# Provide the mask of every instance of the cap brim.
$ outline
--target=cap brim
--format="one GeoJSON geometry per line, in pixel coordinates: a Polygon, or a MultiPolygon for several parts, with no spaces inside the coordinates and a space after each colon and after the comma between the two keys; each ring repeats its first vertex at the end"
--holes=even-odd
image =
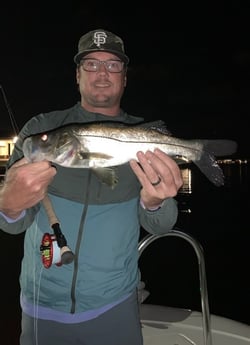
{"type": "Polygon", "coordinates": [[[77,64],[79,64],[82,58],[83,57],[88,54],[92,52],[101,52],[99,51],[107,52],[111,53],[117,56],[124,62],[127,64],[128,64],[129,60],[128,56],[126,56],[126,55],[110,49],[89,49],[91,50],[86,50],[75,55],[74,58],[74,62],[77,64]]]}

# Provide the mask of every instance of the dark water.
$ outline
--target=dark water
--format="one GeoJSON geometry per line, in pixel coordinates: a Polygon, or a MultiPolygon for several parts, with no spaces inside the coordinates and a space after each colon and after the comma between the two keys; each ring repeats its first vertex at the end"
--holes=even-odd
{"type": "MultiPolygon", "coordinates": [[[[244,164],[222,165],[225,176],[225,185],[221,187],[216,187],[212,184],[194,167],[183,171],[186,181],[184,188],[178,197],[180,212],[176,228],[190,235],[201,244],[204,252],[206,269],[210,312],[242,322],[250,324],[250,287],[249,276],[250,254],[250,228],[248,219],[250,214],[250,204],[249,200],[250,186],[250,164],[244,164]]],[[[200,290],[197,258],[191,245],[181,238],[165,237],[154,242],[144,251],[140,259],[142,278],[146,285],[146,289],[150,292],[147,302],[172,306],[185,307],[201,311],[200,298],[200,290]]],[[[1,283],[1,332],[4,345],[17,345],[20,328],[19,290],[18,279],[22,254],[23,235],[14,236],[5,234],[0,230],[1,248],[1,270],[2,274],[1,283]]],[[[146,233],[142,231],[142,237],[146,233]]]]}

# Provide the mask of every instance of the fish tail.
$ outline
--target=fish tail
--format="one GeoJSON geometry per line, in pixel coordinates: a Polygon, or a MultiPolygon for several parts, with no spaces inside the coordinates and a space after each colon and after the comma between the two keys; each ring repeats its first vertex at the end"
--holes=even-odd
{"type": "Polygon", "coordinates": [[[225,156],[234,154],[237,150],[237,144],[236,142],[232,140],[222,139],[214,139],[216,140],[210,139],[212,140],[200,140],[202,141],[204,146],[204,150],[205,150],[209,152],[215,156],[225,156]]]}
{"type": "Polygon", "coordinates": [[[224,185],[224,176],[223,171],[216,161],[216,156],[224,156],[231,155],[235,153],[237,149],[237,144],[234,140],[220,139],[210,140],[200,140],[203,145],[203,150],[200,159],[193,162],[204,174],[209,180],[217,186],[221,186],[224,185]]]}
{"type": "Polygon", "coordinates": [[[216,161],[214,156],[210,153],[207,151],[203,151],[201,156],[199,160],[193,162],[201,171],[213,184],[217,186],[221,186],[224,185],[224,176],[223,171],[216,161]]]}

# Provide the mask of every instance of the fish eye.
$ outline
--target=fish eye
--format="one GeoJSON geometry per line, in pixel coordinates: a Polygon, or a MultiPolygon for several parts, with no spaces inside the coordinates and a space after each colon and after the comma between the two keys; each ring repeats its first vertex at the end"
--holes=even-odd
{"type": "Polygon", "coordinates": [[[48,135],[47,134],[43,134],[41,137],[41,140],[42,142],[46,142],[48,139],[48,135]]]}

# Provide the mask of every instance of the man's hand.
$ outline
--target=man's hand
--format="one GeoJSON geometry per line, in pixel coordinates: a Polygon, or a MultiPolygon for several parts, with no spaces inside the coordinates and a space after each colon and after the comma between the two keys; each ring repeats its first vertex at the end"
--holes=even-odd
{"type": "Polygon", "coordinates": [[[183,184],[182,174],[176,162],[170,157],[163,152],[158,149],[157,148],[154,152],[148,151],[144,154],[143,152],[137,152],[138,163],[135,159],[130,161],[130,165],[132,169],[138,178],[142,186],[141,195],[141,200],[146,208],[156,208],[166,199],[170,197],[175,197],[183,184]]]}
{"type": "Polygon", "coordinates": [[[42,200],[46,193],[48,185],[49,185],[56,173],[56,169],[51,166],[50,162],[44,161],[32,163],[28,163],[26,159],[24,158],[15,163],[6,173],[3,186],[1,187],[0,194],[0,210],[7,216],[14,219],[20,215],[22,211],[33,206],[42,200]]]}

